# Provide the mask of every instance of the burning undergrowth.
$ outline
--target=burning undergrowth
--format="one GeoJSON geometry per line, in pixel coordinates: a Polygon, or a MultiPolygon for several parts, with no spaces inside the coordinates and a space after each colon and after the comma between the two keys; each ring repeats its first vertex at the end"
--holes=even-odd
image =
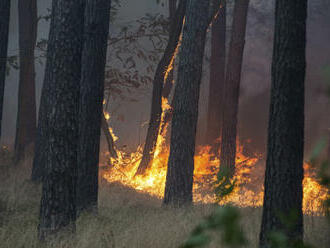
{"type": "MultiPolygon", "coordinates": [[[[135,175],[142,157],[142,147],[138,147],[135,152],[129,153],[118,150],[118,158],[109,158],[109,164],[103,166],[102,177],[111,183],[118,182],[137,191],[146,193],[157,198],[163,198],[164,194],[169,148],[165,141],[166,136],[164,132],[158,136],[154,159],[144,175],[135,175]]],[[[219,202],[219,204],[224,204],[229,203],[241,207],[258,207],[262,206],[263,200],[263,183],[264,161],[263,156],[256,154],[248,156],[243,153],[243,146],[239,143],[237,147],[236,164],[236,170],[234,178],[236,182],[233,193],[229,196],[219,202]]],[[[216,198],[214,191],[214,184],[217,180],[217,173],[219,169],[220,159],[211,153],[211,146],[201,146],[196,149],[195,159],[194,180],[193,192],[194,198],[194,202],[205,203],[216,203],[216,198]]],[[[314,214],[318,215],[322,214],[323,201],[327,198],[328,191],[318,183],[315,171],[308,163],[304,163],[305,177],[303,183],[304,198],[303,203],[303,209],[305,214],[314,214]]],[[[105,156],[110,156],[106,152],[105,156]]]]}

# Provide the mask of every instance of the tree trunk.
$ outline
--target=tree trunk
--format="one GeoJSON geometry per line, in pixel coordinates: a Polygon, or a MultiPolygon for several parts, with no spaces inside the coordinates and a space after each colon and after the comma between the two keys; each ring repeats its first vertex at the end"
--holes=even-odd
{"type": "Polygon", "coordinates": [[[42,177],[43,182],[38,233],[41,240],[61,230],[66,229],[73,231],[75,230],[76,209],[76,196],[77,158],[79,146],[78,127],[79,98],[81,71],[81,64],[83,37],[84,17],[84,6],[83,1],[71,0],[53,0],[52,9],[52,15],[48,43],[46,69],[41,101],[40,116],[38,128],[37,138],[39,146],[37,146],[35,163],[43,170],[42,177]]]}
{"type": "Polygon", "coordinates": [[[36,110],[35,87],[35,71],[34,54],[37,36],[37,4],[36,0],[18,0],[19,26],[19,44],[20,66],[19,84],[18,103],[18,107],[16,128],[15,149],[15,161],[16,163],[24,159],[24,156],[27,146],[34,143],[36,131],[36,110]]]}
{"type": "Polygon", "coordinates": [[[180,2],[173,21],[171,26],[169,40],[163,56],[157,67],[153,82],[153,87],[151,109],[151,114],[147,133],[146,140],[143,152],[143,156],[138,168],[136,174],[143,174],[151,163],[153,158],[154,152],[156,146],[158,133],[159,133],[161,119],[162,109],[162,97],[163,85],[166,80],[168,68],[172,66],[173,61],[175,52],[178,45],[186,9],[187,0],[181,0],[180,2]]]}
{"type": "MultiPolygon", "coordinates": [[[[172,67],[171,65],[168,69],[166,80],[162,91],[162,97],[164,98],[168,98],[172,90],[174,83],[174,68],[175,58],[174,56],[172,63],[172,67]]],[[[169,0],[169,12],[170,28],[172,25],[176,25],[172,22],[175,22],[175,16],[177,0],[169,0]]]]}
{"type": "Polygon", "coordinates": [[[82,73],[80,87],[79,122],[79,144],[78,163],[79,167],[77,171],[77,207],[78,211],[89,210],[97,208],[98,194],[98,170],[100,143],[101,119],[104,118],[103,111],[104,78],[107,50],[107,40],[109,31],[110,9],[111,1],[107,0],[87,0],[85,8],[84,31],[84,43],[82,59],[82,73]]]}
{"type": "Polygon", "coordinates": [[[268,133],[268,142],[265,181],[265,190],[263,211],[260,238],[260,248],[270,248],[267,236],[271,231],[283,231],[292,241],[297,240],[302,240],[303,236],[303,222],[302,203],[303,191],[302,187],[303,171],[304,129],[304,87],[306,62],[305,58],[306,36],[307,0],[295,0],[291,1],[281,0],[276,0],[274,46],[272,68],[272,81],[270,111],[268,133]],[[294,214],[296,218],[289,229],[283,221],[282,215],[288,215],[294,214]]]}
{"type": "Polygon", "coordinates": [[[108,150],[112,158],[118,158],[118,155],[116,149],[114,145],[114,140],[112,135],[110,131],[109,130],[109,126],[107,121],[103,113],[101,121],[101,127],[105,136],[108,146],[108,150]]]}
{"type": "Polygon", "coordinates": [[[173,114],[171,134],[170,156],[169,157],[165,189],[164,204],[168,204],[176,206],[180,206],[192,203],[192,192],[194,164],[195,141],[198,112],[198,106],[204,50],[205,46],[206,32],[208,25],[208,20],[209,0],[202,1],[196,0],[188,0],[187,11],[183,33],[178,72],[178,78],[176,84],[173,103],[175,107],[173,114]]]}
{"type": "Polygon", "coordinates": [[[206,136],[206,144],[213,146],[213,151],[216,155],[219,148],[219,143],[218,139],[221,133],[221,127],[223,108],[224,86],[225,76],[226,54],[226,1],[222,1],[217,18],[213,21],[212,28],[211,50],[210,73],[209,97],[208,104],[207,129],[206,136]]]}
{"type": "Polygon", "coordinates": [[[6,70],[7,57],[8,45],[9,23],[10,15],[10,0],[1,0],[0,3],[0,137],[1,139],[2,118],[3,108],[4,90],[5,86],[6,70]]]}
{"type": "Polygon", "coordinates": [[[239,99],[240,82],[241,78],[241,72],[245,42],[245,38],[247,18],[249,0],[235,0],[233,23],[231,38],[228,57],[228,61],[226,71],[225,89],[224,92],[223,121],[221,143],[221,150],[220,163],[223,168],[227,168],[229,175],[233,175],[235,168],[236,147],[237,125],[237,119],[239,99]]]}

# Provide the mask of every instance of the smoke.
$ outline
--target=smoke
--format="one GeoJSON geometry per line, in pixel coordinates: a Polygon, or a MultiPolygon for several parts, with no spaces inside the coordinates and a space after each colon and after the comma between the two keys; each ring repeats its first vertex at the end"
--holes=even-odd
{"type": "MultiPolygon", "coordinates": [[[[250,149],[264,153],[266,145],[269,105],[269,98],[271,75],[272,40],[274,21],[274,1],[253,0],[249,11],[246,42],[242,75],[239,115],[239,135],[244,142],[250,140],[250,149]]],[[[330,37],[330,11],[325,7],[330,5],[324,0],[309,1],[310,6],[308,24],[307,47],[306,103],[306,151],[310,150],[321,136],[328,135],[329,119],[329,101],[324,93],[325,78],[322,73],[325,66],[330,64],[330,48],[328,44],[330,37]]],[[[134,150],[138,144],[144,143],[147,126],[142,124],[148,122],[151,99],[151,84],[143,89],[143,94],[134,95],[137,101],[133,102],[117,99],[110,106],[110,112],[112,112],[111,123],[115,133],[119,138],[118,142],[120,146],[127,145],[134,150]]],[[[17,108],[18,71],[12,70],[7,78],[5,90],[2,143],[12,145],[14,140],[17,108]]],[[[151,3],[147,0],[140,0],[138,4],[123,0],[114,25],[121,25],[149,13],[155,13],[159,12],[167,16],[168,14],[167,6],[157,5],[155,1],[151,3]]],[[[205,133],[208,91],[208,63],[203,66],[205,71],[201,88],[199,125],[197,137],[200,139],[205,133]]],[[[9,55],[18,54],[18,35],[17,0],[12,0],[9,45],[9,55]]],[[[37,105],[38,105],[43,81],[44,68],[44,64],[36,64],[37,105]]],[[[49,22],[41,21],[38,27],[38,39],[48,37],[49,22]]],[[[51,2],[50,0],[38,1],[38,15],[46,15],[51,2]]],[[[208,45],[206,51],[210,50],[208,45]]]]}

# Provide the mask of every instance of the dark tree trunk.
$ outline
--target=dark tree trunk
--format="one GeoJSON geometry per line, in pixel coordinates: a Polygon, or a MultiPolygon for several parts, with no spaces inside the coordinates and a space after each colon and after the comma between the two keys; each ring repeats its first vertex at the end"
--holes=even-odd
{"type": "Polygon", "coordinates": [[[78,126],[79,98],[81,71],[81,64],[83,37],[84,17],[84,6],[83,1],[73,0],[53,0],[52,9],[52,15],[48,43],[46,69],[41,101],[40,116],[38,128],[37,139],[40,146],[37,146],[35,162],[39,168],[43,169],[42,178],[43,182],[39,224],[39,238],[44,239],[52,234],[64,229],[74,231],[75,227],[76,211],[76,198],[77,156],[79,147],[78,126]],[[39,153],[43,153],[41,157],[39,153]]]}
{"type": "Polygon", "coordinates": [[[101,127],[105,136],[108,146],[108,150],[112,158],[118,158],[118,155],[114,144],[114,140],[112,135],[108,128],[110,128],[106,119],[104,115],[105,114],[102,114],[101,125],[101,127]]]}
{"type": "Polygon", "coordinates": [[[263,212],[260,239],[260,248],[269,248],[270,244],[267,240],[267,235],[272,231],[283,231],[292,240],[303,239],[303,223],[302,202],[303,192],[302,188],[303,172],[304,128],[304,91],[305,71],[306,63],[305,58],[306,36],[307,0],[295,0],[291,1],[281,0],[276,0],[274,45],[272,69],[272,81],[270,111],[268,133],[268,140],[267,157],[265,179],[265,190],[263,212]],[[287,228],[279,215],[288,215],[294,213],[296,218],[291,228],[287,228]]]}
{"type": "Polygon", "coordinates": [[[182,42],[178,72],[178,77],[175,89],[173,104],[175,106],[173,114],[171,134],[170,156],[169,157],[165,189],[164,204],[168,204],[176,206],[180,206],[192,203],[192,192],[194,164],[195,139],[198,114],[198,107],[199,95],[202,72],[202,68],[208,18],[209,1],[189,0],[187,8],[185,23],[183,30],[182,42]]]}
{"type": "Polygon", "coordinates": [[[0,3],[0,139],[1,137],[2,120],[3,106],[4,90],[5,86],[6,70],[7,56],[8,46],[8,42],[10,11],[10,0],[1,0],[0,3]]]}
{"type": "Polygon", "coordinates": [[[167,72],[168,68],[172,66],[173,60],[174,55],[179,42],[180,37],[186,8],[187,0],[180,0],[177,11],[176,12],[170,30],[170,34],[168,43],[163,56],[157,67],[153,82],[153,87],[151,107],[151,114],[147,133],[146,140],[143,152],[143,156],[138,168],[136,174],[144,174],[144,173],[152,161],[157,141],[157,137],[159,132],[161,122],[162,106],[162,100],[163,86],[167,76],[167,72]]]}
{"type": "Polygon", "coordinates": [[[77,181],[77,205],[78,211],[95,209],[97,207],[98,193],[98,170],[100,143],[101,119],[104,118],[103,111],[104,78],[107,50],[107,41],[109,30],[110,10],[111,0],[86,0],[84,26],[84,43],[82,59],[82,73],[80,87],[79,124],[79,144],[78,163],[79,167],[77,171],[78,176],[77,181]]]}
{"type": "Polygon", "coordinates": [[[18,0],[19,26],[19,44],[20,66],[19,84],[18,103],[18,107],[16,128],[15,149],[15,161],[16,163],[20,161],[24,158],[25,151],[28,145],[30,145],[34,143],[36,131],[36,110],[35,87],[35,69],[34,56],[37,34],[37,4],[36,0],[18,0]]]}
{"type": "Polygon", "coordinates": [[[221,166],[227,168],[229,173],[233,175],[235,168],[236,147],[237,125],[237,120],[241,74],[244,49],[246,28],[249,0],[235,0],[233,24],[226,71],[226,77],[224,89],[224,96],[222,125],[221,150],[220,162],[221,166]]]}
{"type": "Polygon", "coordinates": [[[223,96],[225,76],[226,54],[226,1],[222,1],[217,18],[213,21],[212,28],[211,50],[210,73],[210,82],[209,91],[208,108],[207,125],[206,140],[206,144],[212,145],[213,149],[212,148],[213,152],[217,152],[219,148],[219,141],[216,140],[220,137],[221,131],[221,122],[223,110],[223,96]]]}
{"type": "MultiPolygon", "coordinates": [[[[162,92],[162,97],[164,98],[168,98],[172,90],[174,83],[174,68],[175,58],[173,58],[172,64],[173,65],[168,68],[168,72],[167,76],[165,80],[164,86],[162,92]]],[[[177,0],[169,0],[169,12],[170,28],[172,25],[176,25],[172,22],[175,22],[175,15],[177,0]]]]}

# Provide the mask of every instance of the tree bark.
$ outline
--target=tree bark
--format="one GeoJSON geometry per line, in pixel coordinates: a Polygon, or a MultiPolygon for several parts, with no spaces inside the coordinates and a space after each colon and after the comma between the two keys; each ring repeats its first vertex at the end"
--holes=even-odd
{"type": "MultiPolygon", "coordinates": [[[[172,90],[174,83],[174,68],[175,58],[173,58],[172,64],[173,65],[168,68],[168,72],[164,85],[162,92],[162,97],[164,98],[168,98],[172,90]]],[[[175,16],[177,0],[169,0],[169,12],[170,28],[172,25],[176,25],[172,22],[175,22],[175,16]]]]}
{"type": "Polygon", "coordinates": [[[103,113],[101,121],[101,127],[105,136],[108,146],[108,150],[112,158],[118,158],[118,155],[114,144],[114,140],[112,135],[109,130],[109,126],[107,121],[103,113]]]}
{"type": "Polygon", "coordinates": [[[4,90],[5,86],[6,70],[7,59],[8,43],[9,25],[10,17],[10,0],[1,0],[0,3],[0,137],[1,139],[2,118],[3,108],[4,90]]]}
{"type": "Polygon", "coordinates": [[[226,55],[226,1],[222,1],[217,18],[213,22],[212,27],[211,50],[210,73],[209,97],[208,104],[207,129],[206,136],[206,144],[213,146],[213,151],[216,155],[219,148],[219,143],[218,139],[221,134],[221,126],[223,109],[224,85],[225,77],[226,55]]]}
{"type": "Polygon", "coordinates": [[[41,106],[39,114],[39,121],[37,137],[38,143],[34,162],[40,168],[42,168],[42,180],[43,184],[40,211],[38,232],[40,240],[42,240],[61,230],[66,229],[73,231],[75,230],[76,209],[76,198],[77,156],[79,147],[78,126],[79,98],[81,71],[81,64],[83,37],[84,17],[84,1],[76,0],[54,0],[52,6],[52,13],[48,43],[46,68],[41,100],[41,106]]]}
{"type": "Polygon", "coordinates": [[[233,175],[235,168],[236,147],[237,125],[237,120],[241,74],[245,41],[246,28],[249,0],[239,0],[235,1],[233,22],[232,31],[227,64],[224,96],[222,126],[221,148],[220,165],[228,169],[228,175],[233,175]]]}
{"type": "Polygon", "coordinates": [[[98,194],[98,171],[100,144],[101,121],[104,117],[103,112],[104,79],[107,50],[107,41],[109,30],[110,11],[111,1],[107,0],[86,0],[84,26],[84,43],[82,59],[82,73],[80,87],[79,122],[79,147],[78,160],[79,168],[77,171],[78,176],[77,183],[77,205],[78,211],[87,210],[91,210],[97,208],[98,194]]]}
{"type": "Polygon", "coordinates": [[[303,171],[304,129],[304,88],[306,61],[305,55],[306,41],[307,0],[295,0],[291,1],[277,0],[275,14],[275,26],[274,45],[272,67],[272,81],[270,111],[268,133],[267,159],[266,164],[264,201],[260,239],[260,248],[270,248],[267,236],[271,231],[283,231],[292,241],[297,240],[302,240],[303,236],[303,220],[302,205],[303,191],[302,187],[303,171]],[[282,221],[281,215],[288,215],[295,214],[295,221],[289,229],[282,221]]]}
{"type": "Polygon", "coordinates": [[[27,146],[34,143],[36,131],[36,109],[35,86],[35,69],[34,54],[37,36],[37,4],[36,0],[18,0],[19,26],[19,44],[20,66],[19,82],[18,105],[15,145],[15,162],[17,163],[23,159],[24,157],[27,146]]]}
{"type": "Polygon", "coordinates": [[[137,175],[144,174],[146,170],[151,163],[153,158],[154,152],[157,142],[157,137],[159,132],[161,119],[162,109],[162,101],[163,85],[166,80],[167,72],[168,68],[172,65],[175,52],[178,45],[183,23],[186,8],[187,0],[180,0],[175,16],[170,29],[170,34],[168,43],[162,58],[157,67],[153,82],[153,87],[151,107],[151,114],[147,133],[146,140],[143,152],[143,156],[136,173],[137,175]]]}
{"type": "Polygon", "coordinates": [[[192,192],[194,164],[195,141],[198,112],[198,105],[204,50],[205,46],[206,32],[208,25],[208,19],[209,1],[189,0],[188,3],[183,33],[178,72],[178,78],[176,84],[173,103],[175,107],[173,114],[171,133],[171,141],[165,189],[164,204],[167,205],[181,206],[192,203],[192,192]]]}

